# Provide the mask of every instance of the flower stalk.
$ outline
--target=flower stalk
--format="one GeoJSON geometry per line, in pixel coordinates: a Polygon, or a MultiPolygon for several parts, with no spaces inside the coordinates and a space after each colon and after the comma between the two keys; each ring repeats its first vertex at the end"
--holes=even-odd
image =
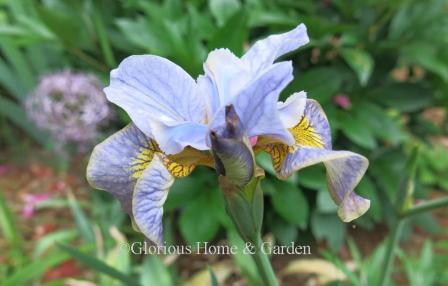
{"type": "Polygon", "coordinates": [[[406,167],[405,177],[401,186],[397,193],[396,208],[396,220],[391,229],[391,233],[388,239],[388,243],[387,248],[384,267],[381,276],[379,286],[385,286],[389,285],[390,278],[393,268],[395,254],[401,237],[403,228],[409,217],[415,215],[432,211],[438,208],[443,207],[448,205],[448,197],[433,200],[414,206],[413,204],[414,182],[417,168],[417,164],[419,153],[418,147],[415,147],[412,151],[406,167]]]}
{"type": "Polygon", "coordinates": [[[224,194],[227,212],[235,226],[237,231],[245,243],[254,247],[251,253],[264,284],[268,286],[274,285],[278,285],[276,278],[268,257],[262,247],[261,230],[263,218],[263,193],[260,186],[260,182],[262,175],[257,176],[255,171],[256,167],[253,152],[240,120],[232,105],[228,105],[225,110],[225,126],[217,130],[211,130],[210,135],[213,156],[215,160],[216,169],[219,176],[219,185],[224,194]]]}

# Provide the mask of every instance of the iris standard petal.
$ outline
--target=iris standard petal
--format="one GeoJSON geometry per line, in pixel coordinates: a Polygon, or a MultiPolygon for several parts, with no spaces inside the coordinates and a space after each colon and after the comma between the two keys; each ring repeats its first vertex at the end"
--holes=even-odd
{"type": "Polygon", "coordinates": [[[218,97],[209,97],[213,101],[218,101],[212,105],[214,106],[223,106],[229,104],[230,100],[244,88],[251,79],[253,79],[253,76],[247,66],[245,66],[241,59],[237,57],[228,49],[217,49],[211,52],[210,52],[204,64],[204,70],[206,75],[210,77],[215,85],[218,92],[218,97]]]}
{"type": "Polygon", "coordinates": [[[300,120],[303,115],[306,103],[306,93],[302,91],[301,92],[295,93],[288,97],[285,102],[278,102],[277,106],[280,118],[282,122],[284,127],[290,128],[296,125],[300,120]]]}
{"type": "MultiPolygon", "coordinates": [[[[273,65],[257,78],[252,81],[248,86],[232,99],[230,102],[234,107],[249,137],[262,135],[273,138],[287,144],[294,144],[294,138],[283,125],[279,117],[277,106],[278,97],[281,91],[292,79],[292,67],[291,62],[281,62],[273,65]]],[[[224,107],[221,107],[210,125],[210,129],[219,129],[225,124],[224,107]]]]}
{"type": "Polygon", "coordinates": [[[281,62],[273,65],[267,69],[264,73],[254,80],[240,93],[231,101],[239,115],[249,137],[262,135],[275,138],[287,144],[293,144],[294,141],[291,135],[283,125],[278,114],[277,104],[280,93],[293,78],[292,73],[292,66],[291,62],[281,62]]]}
{"type": "Polygon", "coordinates": [[[112,194],[115,198],[119,199],[125,211],[130,213],[130,208],[133,188],[137,179],[141,174],[141,172],[152,159],[156,150],[156,145],[133,124],[130,124],[111,136],[103,142],[95,147],[93,151],[88,164],[86,177],[91,186],[95,188],[104,190],[112,194]]]}
{"type": "MultiPolygon", "coordinates": [[[[205,109],[205,103],[200,96],[195,81],[180,67],[166,59],[151,55],[129,56],[120,63],[119,67],[111,72],[111,83],[104,90],[108,99],[125,110],[140,130],[158,142],[161,135],[166,136],[165,132],[170,134],[170,130],[159,130],[155,132],[151,125],[158,121],[164,126],[171,126],[186,123],[200,126],[204,124],[206,118],[205,109]]],[[[191,145],[195,148],[194,143],[202,140],[195,138],[182,142],[177,141],[173,138],[173,146],[168,146],[164,144],[162,149],[167,148],[174,152],[181,152],[180,146],[191,145]]],[[[175,133],[189,131],[178,129],[175,133]]],[[[198,136],[205,138],[205,134],[198,134],[198,136]]]]}
{"type": "Polygon", "coordinates": [[[305,24],[300,24],[294,29],[285,33],[276,35],[272,35],[264,39],[257,41],[247,52],[242,58],[245,65],[249,66],[253,73],[257,73],[265,69],[273,63],[277,58],[302,46],[309,42],[309,38],[307,34],[307,30],[305,24]]]}
{"type": "Polygon", "coordinates": [[[174,182],[174,178],[165,167],[162,161],[162,158],[156,155],[150,164],[145,170],[142,175],[138,180],[135,186],[132,201],[132,213],[136,224],[140,231],[148,238],[155,243],[160,245],[163,241],[163,228],[162,223],[163,209],[163,205],[167,197],[169,189],[174,182]]]}
{"type": "Polygon", "coordinates": [[[370,205],[370,201],[358,196],[354,193],[354,189],[366,171],[368,166],[368,161],[364,156],[348,151],[335,151],[331,150],[331,133],[328,121],[320,105],[315,100],[307,100],[303,115],[297,125],[289,129],[295,140],[295,146],[289,146],[277,143],[265,145],[264,150],[271,154],[274,167],[277,173],[280,178],[285,178],[289,176],[294,172],[303,168],[319,163],[324,163],[327,171],[327,181],[329,190],[333,199],[339,207],[338,214],[343,221],[347,222],[357,218],[367,211],[370,205]]]}

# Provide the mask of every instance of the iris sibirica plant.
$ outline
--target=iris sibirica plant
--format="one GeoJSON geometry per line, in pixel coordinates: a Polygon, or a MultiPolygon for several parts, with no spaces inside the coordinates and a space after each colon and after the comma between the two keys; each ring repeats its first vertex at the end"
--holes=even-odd
{"type": "MultiPolygon", "coordinates": [[[[348,151],[332,151],[330,126],[323,110],[317,102],[307,98],[304,91],[294,93],[284,102],[278,102],[280,92],[293,80],[293,67],[290,61],[275,62],[277,58],[310,42],[303,23],[291,31],[259,40],[239,59],[227,49],[218,49],[211,52],[204,63],[204,73],[195,81],[183,69],[166,59],[152,55],[130,56],[111,72],[110,85],[104,90],[108,99],[125,110],[132,120],[130,124],[97,146],[93,151],[87,170],[88,181],[96,188],[106,190],[118,199],[137,227],[147,238],[157,244],[163,243],[162,226],[163,205],[175,179],[189,175],[197,165],[204,165],[216,169],[226,202],[227,210],[244,240],[259,245],[263,203],[259,180],[263,175],[263,170],[255,164],[254,155],[260,152],[267,152],[271,156],[273,165],[279,179],[284,179],[299,169],[322,162],[326,166],[328,188],[334,201],[338,206],[338,214],[345,223],[361,216],[369,208],[370,202],[354,193],[354,189],[367,169],[368,161],[364,156],[348,151]]],[[[254,256],[266,284],[277,284],[267,259],[260,254],[254,256]]]]}

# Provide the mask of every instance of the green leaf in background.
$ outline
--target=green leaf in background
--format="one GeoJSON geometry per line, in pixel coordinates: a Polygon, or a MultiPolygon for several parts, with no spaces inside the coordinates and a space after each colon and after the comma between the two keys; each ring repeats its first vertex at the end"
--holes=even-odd
{"type": "Polygon", "coordinates": [[[270,223],[268,224],[275,237],[277,241],[275,242],[281,245],[287,245],[293,241],[296,241],[298,237],[298,231],[297,227],[291,224],[280,218],[275,218],[275,217],[270,220],[265,220],[270,223]]]}
{"type": "MultiPolygon", "coordinates": [[[[113,238],[115,242],[115,246],[109,250],[103,260],[110,266],[124,274],[129,274],[131,270],[131,258],[132,252],[128,251],[127,247],[123,247],[123,245],[128,245],[128,242],[125,236],[114,226],[109,229],[109,235],[113,238]]],[[[119,286],[123,285],[120,282],[107,275],[102,274],[100,277],[101,285],[119,286]]]]}
{"type": "Polygon", "coordinates": [[[381,108],[377,105],[366,101],[362,101],[362,102],[354,104],[353,108],[353,112],[358,120],[359,120],[374,134],[376,138],[382,139],[386,141],[390,144],[395,145],[399,143],[403,138],[403,133],[399,125],[399,119],[391,117],[387,111],[381,108]]]}
{"type": "Polygon", "coordinates": [[[326,190],[320,190],[319,192],[318,190],[317,201],[317,210],[321,213],[328,213],[335,214],[337,210],[337,206],[332,199],[328,191],[326,190]]]}
{"type": "Polygon", "coordinates": [[[82,26],[81,24],[83,19],[77,18],[76,14],[66,13],[61,13],[58,11],[49,7],[43,6],[41,4],[38,8],[39,15],[47,27],[64,42],[77,47],[80,37],[82,26]]]}
{"type": "Polygon", "coordinates": [[[212,14],[215,18],[217,20],[218,26],[223,26],[226,21],[234,14],[239,10],[241,9],[241,3],[237,0],[210,0],[209,3],[209,7],[212,14]]]}
{"type": "MultiPolygon", "coordinates": [[[[308,69],[304,72],[295,74],[294,80],[281,94],[287,96],[293,93],[302,90],[306,91],[309,97],[318,100],[321,104],[329,101],[335,94],[339,92],[343,81],[345,77],[344,71],[339,68],[333,67],[317,67],[308,69]]],[[[282,99],[286,98],[283,95],[282,99]]]]}
{"type": "Polygon", "coordinates": [[[236,254],[231,257],[235,262],[235,263],[241,271],[244,277],[250,282],[249,285],[261,285],[260,276],[254,261],[251,256],[243,253],[243,250],[245,246],[245,243],[240,237],[236,230],[228,229],[227,232],[229,246],[236,246],[237,248],[236,254]]]}
{"type": "Polygon", "coordinates": [[[326,173],[325,169],[322,164],[318,164],[318,165],[311,166],[300,170],[297,174],[298,174],[298,183],[302,186],[312,189],[317,190],[322,190],[326,189],[327,185],[326,180],[326,173]]]}
{"type": "Polygon", "coordinates": [[[433,92],[427,88],[423,86],[414,84],[403,83],[401,84],[392,84],[378,87],[371,90],[369,94],[372,98],[380,103],[385,105],[396,109],[403,112],[410,112],[417,111],[429,106],[433,103],[433,92]]]}
{"type": "Polygon", "coordinates": [[[378,192],[370,178],[366,176],[364,176],[357,187],[356,188],[356,192],[361,196],[370,200],[370,207],[367,213],[365,214],[371,216],[374,220],[374,221],[378,222],[380,221],[382,217],[382,213],[381,202],[377,193],[379,193],[378,192]]]}
{"type": "Polygon", "coordinates": [[[67,197],[70,208],[75,219],[76,224],[79,231],[84,240],[88,242],[94,242],[95,240],[94,233],[88,218],[87,217],[82,209],[80,205],[70,190],[67,193],[67,197]]]}
{"type": "Polygon", "coordinates": [[[171,277],[167,267],[163,263],[159,257],[151,255],[147,255],[144,259],[143,263],[140,270],[140,282],[142,286],[169,286],[174,285],[172,277],[171,277]]]}
{"type": "Polygon", "coordinates": [[[70,241],[74,239],[78,236],[78,232],[76,230],[72,229],[67,229],[69,230],[64,230],[52,232],[42,237],[37,243],[34,249],[34,253],[33,255],[36,259],[40,259],[41,256],[49,249],[57,243],[60,242],[66,242],[70,241]]]}
{"type": "Polygon", "coordinates": [[[189,244],[194,244],[197,242],[209,241],[215,236],[219,229],[220,225],[220,217],[223,210],[224,203],[220,201],[220,195],[221,195],[217,189],[213,189],[209,190],[205,190],[194,200],[187,205],[181,214],[179,221],[180,230],[183,236],[189,244]]]}
{"type": "Polygon", "coordinates": [[[282,218],[288,222],[298,226],[303,229],[306,228],[307,224],[309,208],[308,203],[302,192],[299,188],[294,185],[287,182],[277,180],[279,181],[275,181],[274,185],[276,192],[271,195],[272,202],[275,210],[282,218]]]}
{"type": "Polygon", "coordinates": [[[226,23],[219,29],[216,32],[212,37],[209,43],[209,48],[210,50],[218,48],[227,48],[231,50],[236,56],[241,56],[243,53],[243,43],[247,38],[249,31],[248,29],[247,14],[245,10],[241,10],[228,19],[226,23]]]}
{"type": "Polygon", "coordinates": [[[0,116],[4,116],[20,127],[25,131],[43,146],[49,146],[51,141],[46,135],[34,128],[33,124],[27,120],[27,117],[23,109],[16,103],[0,95],[0,116]]]}
{"type": "MultiPolygon", "coordinates": [[[[11,211],[6,203],[6,200],[2,192],[0,192],[0,224],[2,236],[6,239],[11,249],[11,257],[17,264],[21,264],[23,262],[24,256],[22,252],[22,239],[21,235],[13,218],[11,211]]],[[[6,254],[2,254],[5,256],[6,258],[6,254]]]]}
{"type": "Polygon", "coordinates": [[[343,57],[347,63],[355,72],[358,77],[359,81],[362,86],[366,85],[369,79],[374,67],[374,61],[372,57],[369,53],[364,50],[353,48],[345,48],[340,51],[343,57]]]}
{"type": "Polygon", "coordinates": [[[3,55],[8,61],[14,69],[15,73],[19,78],[21,83],[24,87],[27,92],[28,92],[35,86],[36,80],[30,65],[27,63],[26,58],[23,52],[21,51],[19,46],[15,44],[7,38],[2,38],[0,45],[0,49],[3,55]]]}
{"type": "Polygon", "coordinates": [[[323,214],[316,211],[312,213],[311,224],[311,229],[314,236],[318,239],[325,239],[330,247],[333,251],[337,252],[342,244],[346,233],[346,228],[344,223],[334,214],[323,214]]]}
{"type": "Polygon", "coordinates": [[[215,274],[212,268],[210,267],[208,268],[209,272],[211,281],[211,285],[214,286],[219,286],[219,283],[215,274]]]}
{"type": "Polygon", "coordinates": [[[93,9],[93,19],[95,26],[96,32],[98,36],[100,46],[106,62],[109,67],[114,68],[116,65],[116,63],[112,49],[103,20],[100,13],[99,13],[95,11],[97,10],[93,9]]]}
{"type": "Polygon", "coordinates": [[[401,53],[404,62],[420,65],[424,68],[436,74],[441,77],[444,81],[448,81],[448,59],[443,58],[438,48],[430,43],[421,42],[417,42],[412,44],[403,46],[401,53]]]}
{"type": "Polygon", "coordinates": [[[377,147],[377,143],[371,129],[370,130],[363,120],[362,122],[357,113],[353,113],[343,112],[339,118],[340,127],[345,135],[351,140],[355,143],[367,149],[373,149],[377,147]]]}
{"type": "Polygon", "coordinates": [[[63,244],[58,244],[59,248],[80,262],[99,272],[107,275],[122,282],[126,285],[135,286],[141,285],[131,277],[115,269],[108,265],[104,262],[77,249],[63,244]]]}
{"type": "Polygon", "coordinates": [[[69,257],[66,253],[56,252],[44,257],[34,261],[28,264],[21,267],[4,281],[2,281],[2,286],[15,286],[30,285],[30,282],[41,277],[44,272],[54,267],[67,260],[69,257]]]}
{"type": "MultiPolygon", "coordinates": [[[[16,77],[14,70],[7,64],[7,62],[0,58],[0,83],[9,93],[12,96],[18,101],[22,101],[26,97],[27,93],[26,87],[22,85],[20,78],[16,77]]],[[[0,94],[0,99],[2,96],[0,94]]]]}

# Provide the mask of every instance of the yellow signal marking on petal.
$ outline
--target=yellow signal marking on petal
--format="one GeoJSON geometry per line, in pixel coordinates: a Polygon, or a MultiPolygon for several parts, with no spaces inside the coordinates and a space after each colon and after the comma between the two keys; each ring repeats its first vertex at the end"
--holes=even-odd
{"type": "Polygon", "coordinates": [[[141,176],[143,172],[148,166],[154,158],[154,154],[159,151],[159,148],[154,140],[150,140],[148,144],[148,146],[140,148],[139,153],[136,158],[135,158],[131,161],[130,166],[132,172],[131,177],[137,179],[141,176]]]}
{"type": "Polygon", "coordinates": [[[281,173],[283,162],[288,154],[288,153],[292,153],[301,146],[324,148],[324,144],[322,138],[311,125],[308,119],[303,116],[298,124],[293,127],[289,129],[295,140],[295,146],[289,146],[282,143],[271,143],[266,145],[261,148],[265,151],[271,155],[273,167],[277,173],[281,173]]]}
{"type": "Polygon", "coordinates": [[[131,172],[131,177],[136,179],[140,178],[144,171],[149,165],[153,159],[156,153],[161,156],[163,163],[172,176],[177,177],[184,177],[188,175],[192,172],[195,167],[195,165],[177,163],[177,162],[169,158],[163,153],[158,145],[154,140],[150,140],[146,147],[141,147],[137,156],[132,160],[130,164],[131,172]]]}
{"type": "Polygon", "coordinates": [[[270,144],[266,145],[263,149],[268,153],[270,154],[272,159],[272,163],[276,172],[280,172],[282,168],[283,161],[286,157],[289,152],[290,147],[284,144],[278,143],[276,144],[270,144]]]}
{"type": "Polygon", "coordinates": [[[177,177],[183,177],[187,176],[194,170],[195,166],[193,165],[183,165],[170,160],[166,157],[163,157],[163,162],[167,169],[171,174],[172,176],[177,177]]]}
{"type": "Polygon", "coordinates": [[[313,127],[308,119],[304,115],[300,121],[297,125],[289,129],[290,132],[293,136],[297,145],[300,146],[323,148],[325,146],[321,136],[313,127]]]}

